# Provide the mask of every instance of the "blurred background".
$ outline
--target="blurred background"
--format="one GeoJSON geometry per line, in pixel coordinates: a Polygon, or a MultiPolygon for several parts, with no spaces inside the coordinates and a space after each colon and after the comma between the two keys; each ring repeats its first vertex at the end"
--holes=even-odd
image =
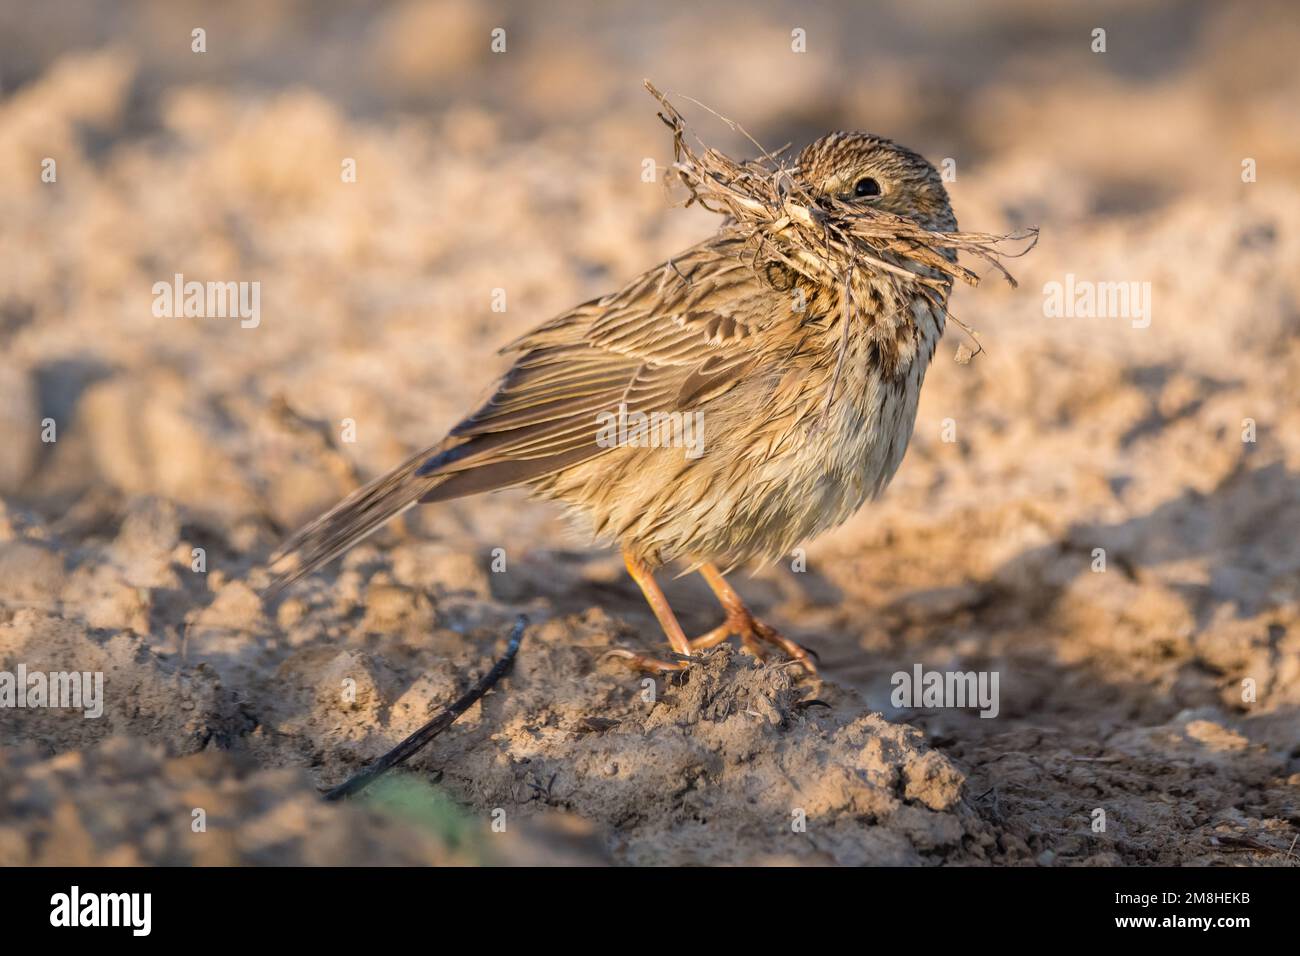
{"type": "MultiPolygon", "coordinates": [[[[1131,2],[664,3],[345,2],[43,2],[0,6],[0,658],[129,669],[137,710],[79,724],[41,714],[0,721],[5,775],[70,781],[26,808],[0,850],[7,861],[195,861],[183,844],[127,821],[113,831],[71,782],[92,778],[126,804],[173,800],[160,789],[145,800],[108,736],[139,736],[158,749],[137,780],[161,780],[171,762],[222,749],[265,767],[303,768],[328,784],[410,728],[468,664],[486,658],[515,608],[561,619],[602,607],[612,618],[595,641],[655,644],[654,624],[611,558],[568,536],[554,509],[510,494],[429,509],[355,554],[272,617],[241,580],[286,531],[437,437],[482,397],[503,366],[497,347],[564,308],[612,289],[714,229],[710,213],[673,207],[661,184],[642,182],[642,160],[671,161],[671,140],[641,82],[702,101],[774,148],[842,128],[879,132],[956,169],[949,188],[961,227],[982,232],[1041,226],[1039,248],[1009,266],[1022,285],[957,290],[953,313],[979,330],[987,351],[965,366],[951,361],[962,335],[952,325],[928,378],[911,452],[884,500],[809,549],[809,574],[770,567],[740,586],[782,629],[821,652],[828,678],[893,720],[912,723],[961,770],[969,804],[996,836],[995,862],[1277,862],[1297,824],[1300,645],[1300,126],[1300,17],[1293,3],[1131,2]],[[1001,672],[1002,718],[891,708],[888,675],[915,662],[1001,672]],[[451,663],[404,717],[377,703],[340,717],[311,694],[342,649],[363,654],[378,689],[451,663]],[[1153,321],[1047,317],[1042,287],[1066,278],[1151,283],[1153,321]],[[155,317],[153,285],[185,279],[261,283],[261,320],[155,317]],[[1123,807],[1121,832],[1097,839],[1078,810],[1084,791],[1123,807]],[[87,837],[48,856],[50,819],[66,803],[87,837]],[[492,547],[513,555],[510,575],[484,572],[492,547]],[[1153,810],[1172,789],[1185,812],[1153,810]],[[191,574],[193,548],[203,547],[209,570],[191,574]]],[[[616,861],[750,860],[767,851],[728,832],[684,848],[664,839],[681,808],[629,822],[578,781],[562,805],[616,861]]],[[[235,826],[221,861],[344,862],[350,838],[296,857],[275,826],[253,835],[235,826]]],[[[450,792],[460,804],[492,806],[485,767],[449,763],[450,792]]],[[[697,134],[734,155],[752,155],[743,137],[680,97],[697,134]]],[[[671,584],[693,631],[713,621],[708,596],[686,581],[671,584]]],[[[593,682],[627,678],[569,670],[553,695],[579,709],[593,682]]],[[[502,753],[566,765],[565,743],[530,749],[508,734],[502,753]]],[[[278,777],[266,788],[314,808],[308,785],[278,777]]],[[[376,835],[372,860],[397,852],[376,835]]]]}

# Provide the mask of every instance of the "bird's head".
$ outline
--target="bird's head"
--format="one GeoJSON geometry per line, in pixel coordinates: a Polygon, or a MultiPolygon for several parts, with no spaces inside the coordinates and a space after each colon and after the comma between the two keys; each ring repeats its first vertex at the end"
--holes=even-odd
{"type": "Polygon", "coordinates": [[[849,204],[861,204],[913,220],[926,229],[937,231],[956,231],[957,223],[939,173],[923,156],[881,137],[861,132],[833,132],[809,144],[798,156],[796,177],[815,196],[831,196],[849,204]]]}

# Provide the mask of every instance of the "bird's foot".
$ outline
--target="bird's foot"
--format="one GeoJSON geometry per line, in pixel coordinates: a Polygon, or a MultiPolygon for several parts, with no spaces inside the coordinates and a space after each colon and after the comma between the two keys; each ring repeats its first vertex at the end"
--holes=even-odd
{"type": "Polygon", "coordinates": [[[723,624],[701,636],[689,641],[692,652],[711,648],[733,636],[739,637],[745,650],[761,660],[767,660],[769,646],[780,648],[787,657],[801,665],[811,676],[817,676],[814,652],[787,638],[774,628],[753,616],[746,607],[728,609],[727,617],[723,624]]]}
{"type": "Polygon", "coordinates": [[[604,657],[616,657],[626,661],[635,669],[651,672],[678,671],[685,669],[691,662],[690,658],[680,657],[671,661],[636,652],[623,648],[614,648],[605,653],[604,657]]]}

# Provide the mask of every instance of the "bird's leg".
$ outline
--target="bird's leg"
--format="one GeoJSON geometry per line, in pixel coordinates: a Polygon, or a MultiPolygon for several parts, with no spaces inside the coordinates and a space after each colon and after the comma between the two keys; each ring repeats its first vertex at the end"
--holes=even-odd
{"type": "MultiPolygon", "coordinates": [[[[649,567],[630,551],[624,550],[625,565],[630,576],[637,583],[675,653],[684,657],[690,657],[692,649],[665,596],[655,580],[649,567]]],[[[650,670],[682,670],[686,665],[685,661],[666,661],[622,649],[614,649],[609,654],[628,659],[635,666],[650,670]]]]}
{"type": "Polygon", "coordinates": [[[726,620],[721,626],[689,642],[690,650],[701,650],[719,644],[733,634],[740,637],[744,646],[757,656],[762,657],[758,650],[758,642],[764,642],[778,646],[791,658],[797,661],[813,676],[818,672],[810,654],[805,648],[783,636],[778,631],[754,617],[738,593],[729,584],[715,565],[709,562],[703,565],[699,571],[722,605],[727,615],[726,620]]]}

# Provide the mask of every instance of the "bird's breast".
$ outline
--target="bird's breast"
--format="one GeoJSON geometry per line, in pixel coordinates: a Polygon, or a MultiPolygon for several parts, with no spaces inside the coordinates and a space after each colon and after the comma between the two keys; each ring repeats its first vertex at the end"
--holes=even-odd
{"type": "Polygon", "coordinates": [[[863,312],[855,311],[835,397],[831,405],[829,436],[821,447],[821,467],[829,482],[842,485],[846,506],[854,510],[862,501],[879,493],[889,483],[901,463],[913,430],[924,376],[944,328],[943,300],[924,293],[897,299],[878,289],[864,291],[863,312]]]}

